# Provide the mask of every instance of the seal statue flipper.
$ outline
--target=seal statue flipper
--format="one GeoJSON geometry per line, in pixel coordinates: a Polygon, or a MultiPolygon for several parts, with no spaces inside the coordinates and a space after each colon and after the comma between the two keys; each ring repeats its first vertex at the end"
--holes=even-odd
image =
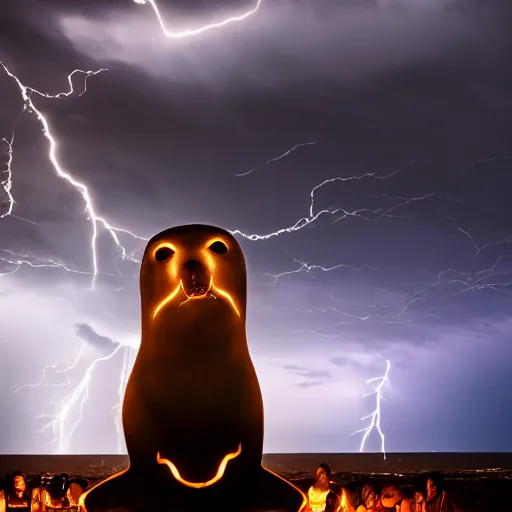
{"type": "Polygon", "coordinates": [[[174,227],[157,235],[148,242],[143,258],[140,275],[142,326],[141,345],[127,385],[123,405],[123,426],[130,463],[129,468],[92,488],[81,499],[82,509],[87,512],[144,512],[161,507],[170,512],[217,510],[237,512],[297,512],[305,504],[305,495],[289,483],[261,466],[263,442],[263,404],[258,380],[249,352],[245,331],[247,287],[245,261],[241,248],[232,235],[222,229],[203,225],[174,227]]]}

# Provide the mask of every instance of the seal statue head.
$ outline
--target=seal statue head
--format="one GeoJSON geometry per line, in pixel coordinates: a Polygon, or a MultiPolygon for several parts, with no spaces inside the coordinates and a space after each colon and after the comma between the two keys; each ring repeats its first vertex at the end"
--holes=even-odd
{"type": "Polygon", "coordinates": [[[263,408],[260,389],[248,349],[245,330],[246,302],[246,272],[244,256],[238,243],[230,233],[221,229],[204,225],[188,225],[169,229],[158,234],[148,242],[143,258],[140,276],[142,323],[141,345],[127,387],[123,407],[123,424],[131,468],[146,473],[163,469],[176,480],[192,488],[210,485],[232,474],[240,474],[254,467],[261,468],[263,433],[263,408]]]}
{"type": "MultiPolygon", "coordinates": [[[[156,341],[172,332],[194,330],[196,333],[200,325],[210,332],[212,330],[245,335],[246,289],[246,273],[244,256],[238,242],[226,231],[208,226],[198,225],[189,225],[169,229],[155,236],[149,241],[143,258],[140,279],[143,333],[142,343],[146,343],[146,337],[156,341]]],[[[224,335],[224,342],[228,341],[224,335]]]]}

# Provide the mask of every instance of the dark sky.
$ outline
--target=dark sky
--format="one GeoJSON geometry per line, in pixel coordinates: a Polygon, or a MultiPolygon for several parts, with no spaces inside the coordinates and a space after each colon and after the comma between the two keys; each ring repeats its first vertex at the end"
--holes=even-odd
{"type": "MultiPolygon", "coordinates": [[[[91,215],[78,188],[58,177],[40,121],[24,104],[19,84],[0,67],[0,177],[0,304],[2,357],[0,371],[0,453],[99,453],[124,451],[123,440],[117,434],[118,400],[139,340],[138,261],[146,239],[169,226],[203,221],[235,231],[247,257],[249,274],[248,339],[266,402],[266,452],[347,452],[359,450],[366,416],[375,409],[376,395],[366,396],[380,383],[366,380],[383,375],[390,360],[389,380],[382,388],[381,422],[387,451],[512,451],[512,200],[512,58],[509,29],[512,24],[512,4],[507,0],[262,0],[258,10],[244,19],[181,38],[166,37],[151,4],[122,0],[17,0],[0,6],[0,61],[25,85],[51,96],[68,90],[67,75],[74,70],[108,70],[89,77],[84,95],[84,74],[73,75],[74,94],[51,100],[31,92],[29,100],[48,120],[60,169],[88,187],[95,215],[128,232],[116,231],[122,249],[100,221],[95,248],[99,272],[92,290],[91,215]],[[9,169],[12,173],[13,210],[9,214],[9,169]],[[14,126],[13,159],[10,169],[8,146],[14,126]]],[[[255,8],[255,0],[159,0],[163,25],[173,34],[238,16],[255,8]]],[[[376,431],[363,447],[367,452],[381,449],[376,431]]]]}

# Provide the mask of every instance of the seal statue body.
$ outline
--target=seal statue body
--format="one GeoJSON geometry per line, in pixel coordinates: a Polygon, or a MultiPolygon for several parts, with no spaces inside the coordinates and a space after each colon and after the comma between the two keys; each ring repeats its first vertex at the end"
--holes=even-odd
{"type": "Polygon", "coordinates": [[[83,512],[148,512],[162,510],[170,512],[207,511],[238,512],[299,512],[306,503],[304,494],[287,481],[262,467],[263,431],[263,405],[258,379],[249,354],[245,330],[247,284],[244,255],[236,240],[226,231],[206,225],[188,225],[169,229],[155,236],[148,242],[143,258],[140,276],[142,323],[141,345],[126,388],[122,412],[124,432],[130,463],[127,469],[105,480],[83,495],[81,505],[83,512]]]}

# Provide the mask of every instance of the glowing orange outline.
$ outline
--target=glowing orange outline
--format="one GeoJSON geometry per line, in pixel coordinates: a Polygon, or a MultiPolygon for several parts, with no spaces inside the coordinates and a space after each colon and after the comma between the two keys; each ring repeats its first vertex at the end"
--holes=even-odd
{"type": "Polygon", "coordinates": [[[231,305],[238,316],[241,317],[240,312],[234,300],[229,293],[215,286],[213,286],[213,290],[219,295],[227,299],[228,301],[231,305]]]}
{"type": "MultiPolygon", "coordinates": [[[[218,237],[216,237],[209,239],[207,243],[206,241],[205,247],[208,248],[214,243],[217,241],[219,241],[223,243],[227,248],[229,252],[230,248],[230,247],[228,243],[222,238],[218,237]]],[[[218,256],[223,256],[221,255],[220,255],[218,256]]]]}
{"type": "Polygon", "coordinates": [[[236,314],[240,317],[240,312],[234,300],[229,293],[217,287],[213,283],[213,275],[210,281],[209,289],[203,294],[196,296],[190,296],[186,293],[181,279],[178,286],[164,299],[156,306],[153,312],[153,319],[155,319],[160,310],[168,303],[174,298],[175,298],[180,291],[181,290],[187,298],[182,304],[190,300],[194,300],[201,299],[205,298],[210,291],[213,291],[219,295],[225,298],[230,304],[234,310],[236,314]]]}
{"type": "Polygon", "coordinates": [[[109,481],[121,476],[127,473],[130,469],[130,463],[127,467],[99,482],[95,484],[81,495],[78,501],[78,507],[80,512],[87,512],[87,508],[85,505],[85,500],[88,494],[98,487],[104,484],[109,481]]]}
{"type": "Polygon", "coordinates": [[[213,286],[213,276],[211,276],[210,281],[208,288],[203,294],[199,295],[193,295],[189,296],[185,290],[182,280],[180,278],[180,286],[183,292],[187,298],[187,300],[200,299],[204,297],[209,293],[213,286]]]}
{"type": "Polygon", "coordinates": [[[303,512],[306,507],[308,504],[308,497],[301,489],[290,482],[276,473],[270,470],[262,465],[262,468],[269,473],[286,483],[292,487],[300,493],[303,499],[303,501],[298,511],[299,512],[303,512]]]}
{"type": "Polygon", "coordinates": [[[153,318],[154,320],[156,316],[160,310],[178,294],[181,288],[181,280],[180,283],[172,293],[170,294],[158,304],[154,310],[153,314],[153,318]]]}
{"type": "Polygon", "coordinates": [[[158,250],[164,247],[170,248],[175,254],[177,252],[176,248],[173,244],[166,242],[164,242],[160,244],[153,250],[153,257],[155,260],[156,253],[158,250]]]}
{"type": "Polygon", "coordinates": [[[228,453],[222,460],[219,465],[216,475],[208,481],[204,482],[190,482],[182,478],[176,466],[170,460],[160,457],[159,451],[157,454],[157,463],[166,465],[170,470],[175,479],[186,486],[194,488],[204,488],[212,485],[219,481],[224,475],[228,462],[240,455],[242,448],[240,443],[236,452],[228,453]]]}

